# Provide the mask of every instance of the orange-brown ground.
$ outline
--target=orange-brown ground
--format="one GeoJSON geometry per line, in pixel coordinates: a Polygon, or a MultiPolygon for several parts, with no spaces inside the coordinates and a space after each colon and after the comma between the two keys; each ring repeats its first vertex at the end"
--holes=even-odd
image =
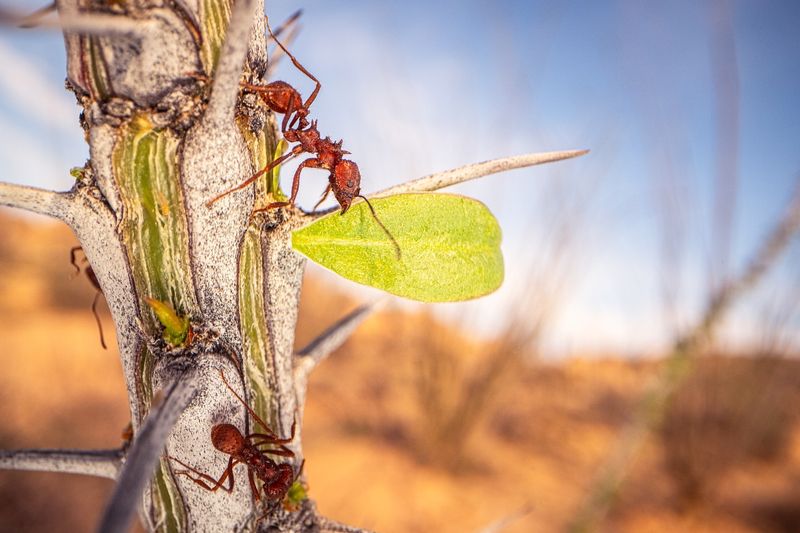
{"type": "MultiPolygon", "coordinates": [[[[572,360],[556,366],[524,361],[524,354],[504,354],[498,346],[483,344],[426,316],[387,311],[368,320],[353,338],[313,374],[303,433],[310,493],[324,513],[338,520],[384,532],[474,532],[494,521],[523,511],[503,532],[563,531],[576,513],[622,432],[636,416],[637,400],[661,367],[658,362],[634,362],[611,359],[572,360]]],[[[631,468],[629,477],[599,530],[628,532],[651,531],[800,531],[800,425],[794,412],[800,404],[800,364],[775,358],[703,359],[667,414],[663,431],[651,436],[631,468]]],[[[85,278],[70,279],[68,253],[72,237],[66,229],[12,219],[0,211],[0,344],[3,348],[0,376],[0,448],[57,447],[109,448],[118,446],[128,419],[124,387],[112,340],[108,352],[101,349],[89,307],[94,293],[85,278]]],[[[75,476],[22,472],[0,472],[0,531],[91,531],[95,525],[112,482],[75,476]]],[[[312,338],[356,303],[311,278],[304,288],[298,346],[312,338]]],[[[113,338],[111,320],[105,315],[106,336],[113,338]]]]}

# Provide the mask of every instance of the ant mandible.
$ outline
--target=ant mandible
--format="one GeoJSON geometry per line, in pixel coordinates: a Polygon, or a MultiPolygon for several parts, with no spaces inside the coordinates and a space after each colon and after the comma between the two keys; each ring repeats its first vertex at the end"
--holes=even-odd
{"type": "Polygon", "coordinates": [[[297,68],[315,83],[315,87],[310,96],[304,101],[298,91],[288,83],[281,81],[275,81],[263,86],[242,82],[242,86],[258,94],[266,106],[276,113],[283,114],[281,130],[286,142],[297,143],[289,152],[271,162],[242,183],[218,195],[205,204],[208,207],[229,194],[247,187],[260,177],[282,163],[303,153],[316,154],[316,157],[310,157],[301,162],[294,174],[290,196],[288,201],[270,203],[266,207],[253,211],[258,212],[294,204],[298,193],[301,173],[306,168],[321,168],[329,171],[329,182],[315,210],[332,191],[344,214],[348,210],[354,198],[359,197],[366,202],[374,218],[393,243],[397,257],[400,258],[400,250],[396,240],[377,216],[373,207],[367,198],[360,194],[361,175],[357,163],[343,158],[351,152],[342,149],[342,140],[335,142],[329,137],[322,138],[318,130],[316,121],[308,121],[309,108],[316,98],[321,88],[319,80],[304,67],[278,39],[273,32],[267,18],[266,25],[271,37],[297,68]]]}
{"type": "MultiPolygon", "coordinates": [[[[97,305],[100,297],[103,293],[98,280],[91,266],[87,264],[84,269],[85,274],[91,284],[92,284],[96,291],[91,308],[93,314],[95,318],[99,333],[101,345],[104,349],[108,349],[104,337],[101,319],[97,310],[97,305]]],[[[75,275],[79,274],[81,269],[77,262],[77,252],[79,251],[83,252],[82,246],[76,246],[70,249],[70,262],[75,269],[75,275]]],[[[86,256],[84,252],[84,261],[86,256]]]]}
{"type": "Polygon", "coordinates": [[[296,456],[286,445],[295,438],[295,423],[293,423],[290,437],[283,439],[274,434],[267,425],[239,395],[228,382],[221,369],[220,376],[227,387],[266,433],[253,433],[243,436],[236,426],[226,423],[214,425],[211,430],[211,440],[215,448],[230,456],[227,466],[218,480],[173,457],[171,459],[187,469],[174,472],[178,475],[184,475],[205,489],[214,492],[221,488],[227,492],[231,492],[234,484],[233,467],[240,463],[247,465],[249,483],[253,497],[258,502],[261,498],[255,482],[255,475],[262,481],[262,490],[267,501],[282,501],[299,474],[295,475],[293,466],[287,463],[278,464],[266,455],[290,457],[296,456]],[[258,449],[262,446],[275,446],[276,449],[258,449]],[[227,480],[227,486],[223,486],[227,480]]]}

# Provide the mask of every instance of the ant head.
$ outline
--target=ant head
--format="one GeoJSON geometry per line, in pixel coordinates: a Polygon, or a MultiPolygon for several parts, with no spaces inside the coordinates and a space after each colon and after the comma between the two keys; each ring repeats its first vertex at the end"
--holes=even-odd
{"type": "Polygon", "coordinates": [[[274,472],[272,472],[268,479],[264,479],[263,489],[268,500],[281,500],[285,497],[295,478],[293,467],[289,464],[277,464],[274,472]]]}
{"type": "Polygon", "coordinates": [[[353,199],[360,194],[360,173],[356,163],[348,160],[341,160],[335,166],[331,175],[331,184],[334,195],[342,209],[341,213],[343,214],[348,210],[353,199]]]}

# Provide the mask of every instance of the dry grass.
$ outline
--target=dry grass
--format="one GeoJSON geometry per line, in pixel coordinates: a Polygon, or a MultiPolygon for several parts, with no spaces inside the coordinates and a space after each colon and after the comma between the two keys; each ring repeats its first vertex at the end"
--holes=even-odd
{"type": "Polygon", "coordinates": [[[713,357],[701,359],[695,371],[677,392],[667,411],[660,433],[665,456],[665,465],[676,486],[681,503],[690,508],[713,500],[720,489],[718,481],[731,471],[758,462],[766,464],[780,463],[788,451],[793,427],[797,421],[796,407],[800,404],[800,363],[772,357],[765,356],[760,358],[744,359],[713,357]]]}

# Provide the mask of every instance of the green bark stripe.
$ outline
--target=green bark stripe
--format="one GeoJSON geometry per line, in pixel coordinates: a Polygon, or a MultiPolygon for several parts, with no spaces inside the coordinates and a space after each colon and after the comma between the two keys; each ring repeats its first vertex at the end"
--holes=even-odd
{"type": "Polygon", "coordinates": [[[83,38],[88,52],[84,57],[88,56],[89,64],[89,79],[85,80],[89,85],[93,97],[97,100],[103,101],[110,96],[106,69],[104,61],[102,57],[102,51],[99,45],[96,37],[89,36],[83,38]]]}
{"type": "MultiPolygon", "coordinates": [[[[120,227],[126,242],[138,295],[169,303],[182,316],[195,314],[197,307],[190,277],[188,239],[179,174],[178,149],[181,139],[169,130],[152,130],[145,119],[139,118],[129,124],[114,150],[114,175],[121,192],[124,209],[120,227]]],[[[150,333],[157,334],[162,328],[151,312],[147,312],[150,333]]]]}
{"type": "Polygon", "coordinates": [[[180,493],[169,471],[167,460],[162,458],[151,486],[153,493],[152,501],[155,508],[152,516],[160,518],[157,522],[155,530],[160,533],[176,533],[188,531],[185,515],[183,511],[183,504],[180,493]]]}
{"type": "MultiPolygon", "coordinates": [[[[123,203],[123,217],[119,227],[126,245],[138,295],[167,302],[184,315],[196,314],[197,306],[191,282],[185,210],[180,182],[178,150],[182,139],[169,130],[154,131],[145,117],[135,117],[122,131],[113,153],[113,170],[123,203]]],[[[186,522],[180,493],[169,471],[168,465],[162,460],[151,485],[152,516],[158,519],[157,531],[170,533],[186,531],[186,522]]],[[[144,348],[139,360],[140,375],[139,398],[144,405],[140,412],[148,412],[152,396],[152,374],[154,363],[152,354],[144,348]]],[[[146,327],[151,335],[160,336],[162,327],[148,306],[142,302],[140,306],[146,327]]]]}
{"type": "MultiPolygon", "coordinates": [[[[240,117],[236,122],[244,138],[249,150],[253,167],[257,171],[266,167],[268,163],[282,155],[288,145],[284,139],[277,141],[269,126],[258,132],[254,133],[250,128],[248,122],[244,117],[240,117]]],[[[255,183],[255,207],[258,208],[274,201],[285,201],[288,197],[281,191],[279,181],[280,165],[263,175],[255,183]]]]}
{"type": "Polygon", "coordinates": [[[205,71],[211,75],[214,71],[218,61],[221,47],[226,35],[231,13],[231,4],[229,0],[203,0],[201,3],[200,15],[201,19],[201,28],[203,39],[201,57],[205,71]]]}
{"type": "Polygon", "coordinates": [[[269,381],[274,372],[268,365],[268,349],[269,335],[264,312],[265,306],[264,302],[262,253],[260,224],[251,224],[243,239],[240,258],[240,272],[244,274],[239,277],[239,305],[244,351],[243,349],[244,371],[248,387],[250,405],[258,415],[272,427],[277,427],[271,415],[270,407],[272,396],[272,388],[269,381]]]}
{"type": "MultiPolygon", "coordinates": [[[[249,403],[256,413],[273,428],[278,426],[278,421],[270,409],[273,388],[270,384],[274,374],[268,359],[270,339],[265,317],[263,262],[263,253],[261,235],[261,218],[256,216],[250,224],[242,242],[239,264],[239,284],[238,291],[240,322],[242,330],[244,371],[249,403]]],[[[277,142],[271,126],[255,133],[251,131],[247,120],[243,117],[236,121],[246,141],[254,168],[259,170],[281,155],[286,146],[285,141],[277,142]]],[[[278,179],[280,168],[278,167],[255,182],[255,206],[261,207],[273,201],[284,201],[286,197],[279,188],[278,179]]]]}

